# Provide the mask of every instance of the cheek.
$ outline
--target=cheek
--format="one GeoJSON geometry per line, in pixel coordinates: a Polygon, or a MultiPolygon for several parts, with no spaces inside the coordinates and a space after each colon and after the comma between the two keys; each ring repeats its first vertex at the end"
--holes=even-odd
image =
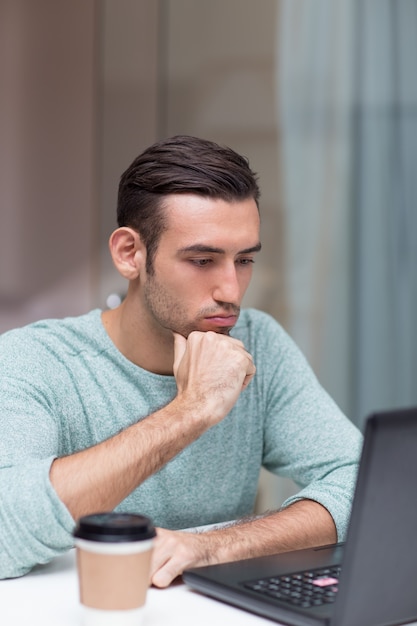
{"type": "Polygon", "coordinates": [[[175,304],[175,308],[182,311],[182,315],[188,315],[192,317],[200,308],[207,298],[207,292],[204,280],[197,280],[188,276],[178,273],[175,277],[175,270],[173,270],[171,275],[164,285],[164,291],[169,302],[175,304]]]}
{"type": "Polygon", "coordinates": [[[239,284],[242,294],[246,291],[252,278],[253,270],[251,266],[250,269],[246,269],[246,271],[242,272],[242,275],[238,277],[239,284]]]}

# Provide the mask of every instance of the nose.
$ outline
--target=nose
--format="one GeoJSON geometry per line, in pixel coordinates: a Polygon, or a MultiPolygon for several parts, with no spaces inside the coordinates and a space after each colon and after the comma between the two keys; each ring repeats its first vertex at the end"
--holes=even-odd
{"type": "Polygon", "coordinates": [[[215,301],[231,304],[240,305],[241,295],[241,286],[239,281],[235,264],[233,263],[224,268],[217,274],[217,278],[215,286],[213,290],[213,297],[215,301]]]}

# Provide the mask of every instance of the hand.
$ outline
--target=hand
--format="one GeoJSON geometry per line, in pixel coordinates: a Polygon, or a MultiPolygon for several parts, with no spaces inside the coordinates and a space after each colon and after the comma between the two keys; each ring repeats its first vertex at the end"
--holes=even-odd
{"type": "Polygon", "coordinates": [[[240,393],[249,383],[255,374],[256,370],[252,357],[246,350],[242,342],[232,337],[211,331],[207,332],[194,331],[186,338],[174,332],[174,364],[173,368],[179,394],[200,405],[205,403],[211,422],[215,423],[223,419],[235,404],[240,393]]]}
{"type": "Polygon", "coordinates": [[[206,553],[204,535],[191,532],[174,531],[158,528],[151,564],[151,583],[156,586],[161,588],[166,587],[178,576],[186,569],[190,567],[203,565],[208,563],[206,553]]]}
{"type": "Polygon", "coordinates": [[[157,587],[166,587],[187,568],[229,562],[248,558],[335,543],[337,539],[337,532],[333,518],[324,506],[314,501],[302,499],[282,510],[224,525],[201,532],[172,531],[158,528],[151,568],[151,582],[157,587]]]}

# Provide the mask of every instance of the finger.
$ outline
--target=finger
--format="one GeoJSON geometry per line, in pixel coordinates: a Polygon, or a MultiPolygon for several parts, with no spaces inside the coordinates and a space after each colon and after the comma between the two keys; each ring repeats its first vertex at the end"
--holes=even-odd
{"type": "Polygon", "coordinates": [[[175,374],[183,357],[186,350],[187,342],[186,338],[181,335],[177,333],[173,332],[174,338],[174,366],[173,364],[174,374],[175,374]]]}
{"type": "Polygon", "coordinates": [[[152,560],[151,567],[151,583],[158,587],[167,587],[177,576],[181,574],[187,561],[181,541],[181,534],[177,531],[168,531],[165,529],[158,528],[152,560]]]}
{"type": "Polygon", "coordinates": [[[242,389],[245,389],[249,384],[255,375],[256,371],[256,367],[252,361],[251,360],[250,366],[246,374],[245,378],[243,382],[242,389]]]}
{"type": "Polygon", "coordinates": [[[154,540],[154,547],[152,555],[151,568],[152,573],[159,569],[170,557],[176,544],[175,539],[174,531],[171,531],[158,527],[156,529],[156,536],[154,540]]]}
{"type": "Polygon", "coordinates": [[[250,374],[246,374],[245,379],[243,382],[242,387],[242,389],[245,389],[249,384],[252,379],[255,375],[256,371],[256,367],[255,366],[255,371],[250,374]]]}
{"type": "Polygon", "coordinates": [[[182,573],[183,568],[180,568],[173,558],[171,558],[162,565],[153,575],[151,579],[151,583],[156,586],[160,588],[164,588],[170,585],[170,584],[176,577],[182,573]]]}

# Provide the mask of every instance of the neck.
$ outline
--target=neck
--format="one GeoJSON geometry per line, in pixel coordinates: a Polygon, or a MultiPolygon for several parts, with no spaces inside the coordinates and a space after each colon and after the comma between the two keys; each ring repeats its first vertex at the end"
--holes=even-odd
{"type": "Polygon", "coordinates": [[[172,375],[173,371],[174,351],[174,344],[171,332],[161,328],[154,320],[147,319],[140,307],[128,294],[123,303],[115,309],[102,312],[102,322],[106,331],[116,347],[128,360],[148,371],[162,375],[172,375]]]}

